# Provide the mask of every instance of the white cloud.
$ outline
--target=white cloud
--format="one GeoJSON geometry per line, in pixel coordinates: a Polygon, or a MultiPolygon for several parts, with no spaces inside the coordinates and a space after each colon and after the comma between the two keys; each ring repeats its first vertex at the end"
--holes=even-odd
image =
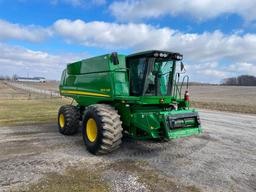
{"type": "MultiPolygon", "coordinates": [[[[192,33],[185,33],[165,27],[163,28],[155,27],[150,25],[129,23],[127,24],[120,24],[96,21],[92,22],[85,22],[81,20],[72,20],[62,19],[57,21],[52,25],[45,28],[41,27],[23,26],[16,24],[12,24],[5,21],[0,21],[0,26],[6,26],[8,33],[4,30],[0,32],[0,40],[15,39],[30,41],[37,41],[42,40],[51,34],[54,37],[63,37],[65,41],[69,43],[83,45],[87,47],[93,47],[102,48],[106,52],[110,52],[110,49],[122,52],[122,50],[131,50],[136,51],[154,49],[160,49],[183,53],[185,62],[189,64],[188,72],[198,78],[200,74],[209,79],[213,79],[217,82],[222,78],[232,75],[241,74],[250,74],[255,75],[256,61],[256,34],[242,33],[236,33],[229,35],[224,34],[219,31],[200,33],[202,34],[192,33]],[[220,65],[225,61],[226,65],[220,65]]],[[[0,66],[7,68],[6,64],[13,66],[12,70],[30,67],[36,70],[44,71],[48,70],[49,74],[54,73],[53,77],[59,75],[59,70],[54,70],[58,63],[66,63],[76,59],[77,57],[65,55],[53,55],[45,52],[35,51],[19,47],[8,46],[5,44],[0,44],[0,66]],[[37,68],[33,66],[42,66],[37,68]]]]}
{"type": "Polygon", "coordinates": [[[205,20],[217,17],[224,14],[235,14],[239,15],[248,21],[252,21],[256,19],[256,14],[255,10],[256,6],[255,0],[231,0],[227,1],[219,0],[177,0],[140,0],[128,0],[124,1],[116,1],[110,5],[110,10],[115,17],[119,20],[128,20],[133,21],[142,19],[147,18],[156,18],[164,15],[181,16],[191,16],[199,20],[205,20]]]}
{"type": "Polygon", "coordinates": [[[185,62],[188,63],[188,72],[194,80],[202,80],[210,82],[218,82],[225,77],[234,76],[242,74],[253,74],[256,66],[256,34],[247,34],[241,35],[236,33],[232,35],[226,35],[219,31],[215,31],[211,33],[207,32],[201,34],[191,33],[184,33],[168,28],[159,28],[144,24],[118,24],[102,22],[91,22],[87,23],[81,20],[77,20],[73,21],[69,20],[57,20],[53,26],[56,33],[62,36],[70,43],[78,43],[87,46],[101,47],[103,48],[120,50],[123,49],[141,50],[156,49],[160,49],[180,52],[184,54],[185,62]],[[225,65],[219,63],[225,59],[225,65]],[[231,65],[227,63],[236,63],[235,66],[231,65]],[[244,63],[250,63],[249,65],[244,63]]]}
{"type": "Polygon", "coordinates": [[[81,20],[70,21],[72,20],[62,19],[64,20],[59,20],[54,23],[53,28],[56,33],[64,37],[69,42],[79,43],[88,46],[92,46],[104,48],[114,48],[118,49],[122,48],[125,49],[129,48],[133,48],[137,49],[141,47],[143,48],[148,47],[166,47],[166,41],[175,31],[167,28],[163,28],[159,29],[148,25],[142,24],[121,24],[102,22],[98,22],[98,21],[86,23],[81,20]]]}
{"type": "Polygon", "coordinates": [[[25,75],[29,74],[32,76],[44,76],[51,79],[59,79],[62,71],[65,67],[66,64],[76,60],[84,58],[89,55],[83,54],[65,54],[55,55],[40,51],[36,51],[28,49],[18,46],[13,46],[1,43],[0,44],[0,63],[1,71],[9,75],[17,74],[18,75],[25,75]]]}
{"type": "Polygon", "coordinates": [[[228,66],[227,70],[231,72],[236,73],[244,74],[253,75],[255,76],[256,74],[256,64],[249,63],[245,62],[240,62],[238,63],[232,64],[228,66]]]}
{"type": "Polygon", "coordinates": [[[211,33],[206,32],[201,34],[191,33],[184,33],[167,28],[159,28],[144,24],[121,24],[102,22],[89,22],[87,23],[81,20],[74,20],[74,21],[63,19],[55,22],[53,26],[54,31],[65,38],[67,42],[81,44],[87,46],[91,46],[112,49],[131,49],[135,50],[156,49],[162,49],[184,53],[185,58],[190,61],[201,63],[218,61],[222,59],[227,59],[239,61],[256,61],[256,56],[255,52],[256,48],[256,34],[247,34],[241,35],[237,34],[231,35],[226,35],[219,31],[215,31],[211,33]]]}
{"type": "Polygon", "coordinates": [[[216,62],[211,63],[191,64],[187,66],[187,71],[190,75],[192,77],[193,81],[205,81],[209,82],[218,83],[223,79],[227,77],[235,77],[241,75],[251,75],[255,76],[256,74],[256,64],[244,62],[233,63],[229,64],[221,64],[217,62],[216,62]]]}
{"type": "Polygon", "coordinates": [[[216,78],[219,78],[217,79],[227,77],[227,72],[222,71],[217,69],[206,69],[198,71],[198,73],[204,76],[208,76],[216,78]]]}
{"type": "Polygon", "coordinates": [[[225,66],[220,65],[218,62],[207,62],[205,63],[190,63],[186,65],[185,66],[187,70],[187,73],[190,77],[191,81],[205,82],[218,83],[220,82],[220,80],[226,77],[230,76],[230,72],[224,69],[227,67],[225,66]]]}
{"type": "Polygon", "coordinates": [[[152,49],[161,49],[180,52],[184,54],[185,59],[194,63],[218,62],[219,60],[226,59],[238,62],[247,62],[252,63],[256,62],[256,34],[252,34],[246,33],[241,35],[236,33],[230,35],[226,35],[219,31],[209,32],[205,32],[200,34],[194,33],[185,33],[165,27],[164,28],[160,28],[144,24],[133,24],[135,23],[121,24],[96,21],[87,23],[81,20],[74,20],[62,19],[56,21],[53,25],[45,28],[37,26],[13,24],[6,21],[0,20],[0,27],[6,30],[0,30],[0,40],[16,39],[36,42],[41,41],[50,36],[61,36],[69,43],[80,44],[84,46],[118,50],[125,49],[139,50],[152,49]]]}
{"type": "Polygon", "coordinates": [[[15,39],[19,40],[23,40],[33,42],[38,42],[42,41],[51,35],[51,31],[49,29],[38,26],[30,25],[26,26],[18,24],[14,24],[0,19],[0,40],[15,39]]]}

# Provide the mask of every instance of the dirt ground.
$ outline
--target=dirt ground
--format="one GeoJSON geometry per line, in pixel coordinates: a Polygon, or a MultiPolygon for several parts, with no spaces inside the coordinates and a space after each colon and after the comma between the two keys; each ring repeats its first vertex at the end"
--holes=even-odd
{"type": "Polygon", "coordinates": [[[59,88],[59,81],[46,81],[45,83],[41,83],[29,82],[15,82],[17,83],[26,85],[32,87],[46,90],[57,91],[59,88]]]}
{"type": "Polygon", "coordinates": [[[200,113],[204,130],[203,135],[164,142],[149,141],[145,142],[136,142],[127,138],[124,139],[120,149],[110,154],[102,156],[93,156],[86,151],[82,139],[81,132],[74,136],[64,136],[58,133],[56,124],[52,124],[21,126],[1,126],[0,131],[0,191],[117,191],[194,191],[245,191],[252,192],[256,191],[256,116],[203,110],[200,113]]]}
{"type": "Polygon", "coordinates": [[[222,86],[204,85],[199,86],[192,86],[189,88],[192,102],[192,107],[217,110],[223,111],[227,111],[245,113],[251,113],[256,114],[256,86],[252,87],[246,86],[222,86]]]}
{"type": "MultiPolygon", "coordinates": [[[[164,142],[150,141],[140,142],[125,138],[119,150],[105,156],[93,156],[87,152],[83,143],[81,133],[74,136],[63,136],[58,133],[56,123],[38,124],[40,122],[55,122],[58,107],[67,101],[60,99],[50,99],[44,96],[11,87],[1,81],[0,86],[0,100],[1,104],[0,113],[0,191],[42,191],[46,192],[57,191],[67,192],[74,191],[92,191],[96,192],[107,191],[119,192],[124,191],[174,191],[190,191],[194,192],[203,191],[256,191],[256,130],[256,116],[205,110],[200,110],[200,116],[202,120],[204,131],[202,135],[164,142]],[[18,126],[14,124],[24,124],[18,126]]],[[[228,110],[246,113],[256,113],[256,87],[232,87],[210,86],[192,86],[190,90],[193,107],[215,109],[223,111],[228,110]]],[[[56,90],[57,82],[43,84],[30,84],[36,89],[43,89],[56,90]]]]}
{"type": "Polygon", "coordinates": [[[193,101],[212,102],[216,102],[229,104],[248,105],[252,105],[256,106],[256,96],[255,98],[256,92],[256,86],[215,86],[207,85],[205,86],[192,86],[190,87],[191,91],[191,98],[193,101]]]}
{"type": "MultiPolygon", "coordinates": [[[[199,108],[215,110],[224,111],[237,112],[241,113],[256,114],[256,86],[252,87],[248,86],[229,86],[207,85],[192,85],[194,86],[189,86],[189,90],[191,99],[191,103],[192,107],[199,108]]],[[[39,89],[58,92],[58,81],[51,81],[44,83],[20,83],[35,89],[39,89]]],[[[9,95],[9,97],[14,95],[15,94],[9,95]]],[[[1,84],[0,87],[1,90],[1,84]]],[[[1,98],[2,93],[0,97],[1,98]]]]}
{"type": "Polygon", "coordinates": [[[0,126],[7,125],[30,124],[38,123],[43,122],[56,122],[56,115],[59,108],[62,105],[71,103],[72,100],[59,97],[52,97],[48,95],[40,94],[32,92],[28,92],[28,91],[11,86],[7,83],[3,81],[0,81],[0,126]]]}

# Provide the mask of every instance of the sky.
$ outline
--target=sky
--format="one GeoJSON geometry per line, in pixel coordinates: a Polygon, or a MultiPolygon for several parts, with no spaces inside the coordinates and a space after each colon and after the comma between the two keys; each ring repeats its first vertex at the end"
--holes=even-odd
{"type": "Polygon", "coordinates": [[[231,0],[227,1],[219,0],[138,0],[115,0],[111,1],[103,0],[0,0],[0,75],[41,76],[51,79],[59,80],[62,71],[67,63],[115,51],[122,54],[130,54],[135,52],[156,49],[182,53],[187,71],[191,81],[214,83],[219,83],[224,78],[247,74],[256,76],[256,0],[231,0]]]}

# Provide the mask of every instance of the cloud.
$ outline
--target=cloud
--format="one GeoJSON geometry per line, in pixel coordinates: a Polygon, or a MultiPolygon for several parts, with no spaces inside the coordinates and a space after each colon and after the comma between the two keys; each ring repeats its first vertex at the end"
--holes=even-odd
{"type": "Polygon", "coordinates": [[[33,42],[38,42],[50,37],[55,37],[62,36],[67,43],[83,45],[87,47],[94,47],[106,49],[125,50],[130,49],[135,51],[149,49],[160,49],[180,52],[184,54],[184,58],[189,61],[201,63],[214,62],[224,59],[227,59],[238,62],[247,62],[252,63],[256,62],[256,56],[255,52],[256,48],[256,34],[244,33],[243,34],[235,33],[228,36],[220,31],[206,32],[200,34],[196,33],[185,33],[166,27],[160,28],[145,24],[133,24],[135,23],[121,24],[98,21],[86,22],[82,20],[75,20],[61,19],[56,21],[53,25],[44,28],[39,26],[14,24],[0,19],[0,27],[6,30],[0,30],[0,40],[21,40],[33,42]]]}
{"type": "Polygon", "coordinates": [[[248,21],[252,21],[256,19],[256,14],[255,10],[256,6],[255,4],[255,0],[229,0],[228,2],[221,0],[192,0],[178,0],[180,1],[172,0],[167,1],[163,0],[127,0],[125,1],[117,1],[113,2],[110,6],[110,10],[112,13],[118,20],[133,21],[139,20],[147,18],[157,18],[164,15],[179,16],[191,16],[198,20],[202,20],[201,21],[210,19],[215,18],[224,14],[236,14],[242,17],[248,21]]]}
{"type": "Polygon", "coordinates": [[[26,26],[18,24],[14,24],[0,19],[0,40],[7,40],[11,39],[22,40],[32,42],[40,42],[44,40],[51,35],[51,31],[49,29],[38,26],[30,25],[26,26]]]}
{"type": "Polygon", "coordinates": [[[228,71],[224,69],[228,66],[223,66],[221,65],[217,62],[207,62],[205,63],[190,63],[186,65],[185,65],[187,73],[190,77],[191,81],[204,82],[219,83],[221,79],[222,79],[231,75],[229,71],[228,71]]]}
{"type": "Polygon", "coordinates": [[[68,43],[77,43],[86,46],[98,47],[109,49],[131,49],[135,50],[156,49],[160,49],[180,52],[184,54],[186,59],[195,62],[202,63],[218,61],[222,59],[228,59],[236,61],[256,61],[256,56],[255,52],[256,48],[256,34],[246,34],[242,35],[236,34],[230,35],[226,35],[219,31],[200,33],[202,34],[190,33],[185,33],[168,28],[159,28],[144,24],[135,24],[131,23],[127,24],[121,24],[102,22],[89,22],[87,23],[81,20],[72,20],[63,19],[55,22],[52,29],[59,35],[63,37],[68,43]]]}
{"type": "Polygon", "coordinates": [[[141,24],[121,24],[102,22],[97,21],[85,23],[84,21],[80,20],[76,20],[72,21],[67,19],[63,19],[55,22],[53,26],[54,31],[58,34],[64,37],[68,42],[72,42],[81,44],[87,46],[91,46],[105,48],[111,48],[122,49],[133,48],[137,49],[141,47],[165,47],[166,39],[163,38],[170,38],[168,37],[176,31],[167,28],[163,28],[159,29],[149,25],[141,24]]]}
{"type": "Polygon", "coordinates": [[[243,34],[235,33],[231,35],[227,35],[219,31],[200,33],[202,34],[192,33],[185,33],[168,28],[161,28],[150,26],[152,25],[130,23],[126,24],[121,24],[102,22],[89,22],[87,23],[81,20],[75,20],[73,21],[65,19],[56,21],[53,26],[53,30],[64,38],[68,43],[81,44],[85,46],[99,47],[107,49],[116,49],[114,50],[130,49],[136,51],[143,50],[156,49],[174,51],[184,53],[185,63],[188,63],[188,72],[192,77],[192,79],[199,81],[201,80],[209,82],[218,82],[225,77],[234,76],[241,74],[254,74],[256,63],[256,56],[255,52],[256,48],[256,34],[243,34]],[[221,64],[223,60],[225,64],[221,64]]]}
{"type": "Polygon", "coordinates": [[[256,64],[254,64],[246,62],[240,62],[238,63],[232,64],[227,67],[227,70],[231,72],[236,73],[244,74],[253,75],[255,76],[256,74],[256,64]]]}
{"type": "Polygon", "coordinates": [[[29,74],[33,76],[44,76],[51,79],[59,79],[62,71],[65,67],[66,64],[75,61],[76,61],[89,56],[86,54],[65,54],[55,55],[40,51],[36,51],[24,48],[25,47],[7,45],[7,44],[0,43],[0,61],[1,71],[5,71],[5,74],[11,75],[15,74],[23,76],[29,74]]]}
{"type": "MultiPolygon", "coordinates": [[[[0,40],[13,39],[23,40],[35,42],[48,37],[62,37],[67,43],[75,45],[82,45],[86,47],[95,47],[105,52],[109,52],[113,50],[120,52],[129,50],[138,51],[153,49],[167,50],[184,54],[185,63],[190,64],[188,72],[196,78],[203,75],[209,80],[213,79],[217,82],[222,78],[232,75],[245,73],[246,74],[255,74],[256,58],[255,49],[256,51],[256,34],[250,33],[234,33],[230,35],[225,34],[220,31],[197,33],[186,33],[166,27],[161,28],[145,24],[138,24],[134,23],[122,24],[98,21],[88,22],[81,20],[77,20],[59,19],[51,25],[45,28],[38,26],[27,26],[15,24],[0,20],[0,27],[3,22],[9,32],[0,31],[0,40]],[[16,33],[20,31],[25,33],[16,33]]],[[[53,55],[45,52],[35,51],[19,47],[8,46],[5,44],[0,44],[0,60],[1,67],[8,63],[11,66],[23,67],[28,66],[32,68],[36,64],[42,67],[37,67],[42,71],[60,71],[52,69],[58,63],[66,63],[76,59],[75,55],[53,55]]],[[[53,76],[58,76],[55,72],[53,76]]]]}
{"type": "Polygon", "coordinates": [[[206,70],[201,70],[200,73],[206,76],[217,77],[218,78],[222,78],[226,77],[226,72],[220,71],[221,70],[209,69],[204,69],[206,70]]]}
{"type": "Polygon", "coordinates": [[[196,81],[218,83],[223,79],[227,77],[235,77],[237,76],[246,74],[247,75],[251,75],[255,76],[256,72],[256,64],[244,62],[240,62],[227,64],[221,64],[217,62],[209,62],[211,63],[191,64],[185,67],[187,67],[187,71],[193,80],[194,81],[196,81]]]}

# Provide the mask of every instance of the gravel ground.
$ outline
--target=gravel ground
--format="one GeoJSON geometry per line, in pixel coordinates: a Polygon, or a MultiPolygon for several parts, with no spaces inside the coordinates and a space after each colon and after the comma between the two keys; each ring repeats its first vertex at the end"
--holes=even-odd
{"type": "Polygon", "coordinates": [[[31,185],[34,187],[43,180],[46,179],[49,173],[54,173],[65,174],[65,170],[72,168],[93,170],[100,178],[109,187],[110,191],[170,191],[256,191],[256,116],[214,111],[201,110],[200,114],[204,130],[203,135],[164,142],[149,141],[143,142],[138,142],[125,138],[120,149],[110,154],[102,156],[93,156],[86,151],[82,140],[81,133],[74,136],[64,136],[59,134],[55,124],[4,127],[0,127],[0,191],[31,191],[31,185]]]}

